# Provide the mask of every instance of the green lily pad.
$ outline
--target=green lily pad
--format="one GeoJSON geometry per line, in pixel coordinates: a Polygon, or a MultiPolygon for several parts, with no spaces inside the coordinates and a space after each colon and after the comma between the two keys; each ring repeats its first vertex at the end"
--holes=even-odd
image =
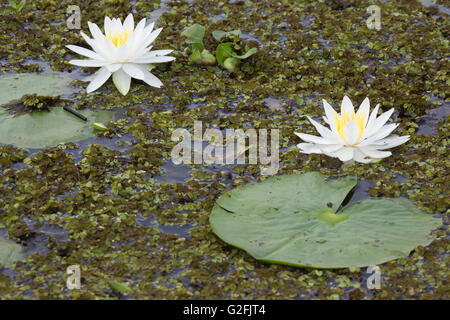
{"type": "Polygon", "coordinates": [[[269,178],[260,183],[254,183],[232,190],[218,199],[210,216],[210,223],[213,230],[222,240],[246,251],[255,258],[262,261],[301,267],[328,268],[360,267],[380,264],[395,259],[408,256],[411,251],[419,245],[425,246],[431,243],[430,232],[441,224],[440,219],[436,219],[418,210],[411,201],[401,198],[370,199],[354,203],[337,212],[342,202],[358,181],[352,176],[329,181],[320,173],[313,172],[300,175],[286,175],[269,178]]]}
{"type": "Polygon", "coordinates": [[[26,256],[21,246],[18,244],[12,241],[6,240],[0,238],[0,266],[8,266],[12,263],[16,261],[24,260],[26,256]]]}
{"type": "Polygon", "coordinates": [[[4,109],[0,107],[0,144],[12,144],[19,147],[26,148],[41,148],[53,146],[63,142],[73,142],[85,139],[95,135],[94,129],[92,125],[94,122],[101,123],[107,123],[114,120],[114,112],[102,110],[101,111],[83,110],[78,112],[87,117],[89,121],[83,121],[60,107],[54,107],[49,111],[34,112],[33,114],[26,114],[15,117],[7,113],[4,109]]]}
{"type": "Polygon", "coordinates": [[[73,80],[63,75],[54,73],[46,74],[25,73],[23,74],[13,74],[0,76],[0,105],[6,104],[14,100],[19,99],[26,94],[35,94],[43,96],[50,96],[67,95],[73,93],[73,88],[69,88],[69,84],[73,80]]]}

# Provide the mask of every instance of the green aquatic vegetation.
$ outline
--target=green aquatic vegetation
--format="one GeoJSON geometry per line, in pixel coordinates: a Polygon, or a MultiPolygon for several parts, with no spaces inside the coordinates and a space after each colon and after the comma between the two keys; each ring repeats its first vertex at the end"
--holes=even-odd
{"type": "Polygon", "coordinates": [[[186,37],[186,42],[190,46],[184,51],[189,53],[189,61],[207,66],[211,66],[216,64],[216,59],[209,51],[204,48],[203,39],[205,35],[205,28],[198,24],[194,24],[184,30],[181,34],[186,37]]]}
{"type": "Polygon", "coordinates": [[[240,47],[230,42],[226,42],[228,43],[223,43],[219,44],[216,50],[216,57],[219,64],[231,72],[235,72],[238,68],[241,60],[245,59],[251,56],[257,52],[257,48],[249,48],[247,45],[245,48],[245,53],[242,55],[237,55],[234,51],[240,47]]]}
{"type": "Polygon", "coordinates": [[[212,32],[212,35],[216,41],[220,42],[222,39],[222,38],[226,37],[235,36],[239,38],[241,34],[241,30],[225,31],[220,30],[216,30],[212,32]]]}
{"type": "Polygon", "coordinates": [[[116,281],[111,280],[107,283],[114,292],[122,294],[132,292],[132,289],[127,285],[123,283],[116,282],[116,281]]]}
{"type": "Polygon", "coordinates": [[[285,175],[267,179],[260,183],[249,184],[226,193],[217,200],[210,217],[211,228],[222,240],[246,251],[258,260],[301,267],[326,268],[362,267],[381,264],[388,261],[408,256],[415,247],[428,245],[432,240],[429,233],[441,225],[440,221],[418,210],[411,201],[400,198],[385,198],[365,200],[340,208],[346,196],[357,183],[356,177],[350,176],[336,180],[326,180],[325,175],[315,172],[298,175],[285,175]]]}
{"type": "Polygon", "coordinates": [[[18,11],[20,11],[26,3],[26,0],[21,0],[21,1],[17,3],[13,0],[8,0],[9,6],[18,11]]]}
{"type": "MultiPolygon", "coordinates": [[[[250,48],[247,43],[245,46],[244,54],[238,55],[235,51],[240,50],[241,46],[237,42],[231,42],[219,43],[216,49],[216,53],[215,57],[207,50],[205,48],[203,41],[205,34],[205,27],[198,24],[194,24],[184,30],[181,34],[186,37],[186,42],[190,46],[185,51],[190,53],[189,57],[189,61],[207,66],[215,65],[217,60],[218,64],[231,72],[237,71],[241,60],[248,58],[257,52],[257,48],[250,48]]],[[[214,30],[212,35],[216,41],[221,42],[222,39],[227,38],[238,39],[241,34],[241,30],[235,30],[226,32],[221,30],[214,30]]]]}
{"type": "Polygon", "coordinates": [[[3,106],[11,113],[16,115],[26,113],[30,113],[38,111],[48,111],[52,107],[58,105],[60,106],[66,104],[68,101],[60,98],[60,96],[40,96],[34,93],[25,95],[19,100],[13,100],[9,103],[3,106]]]}

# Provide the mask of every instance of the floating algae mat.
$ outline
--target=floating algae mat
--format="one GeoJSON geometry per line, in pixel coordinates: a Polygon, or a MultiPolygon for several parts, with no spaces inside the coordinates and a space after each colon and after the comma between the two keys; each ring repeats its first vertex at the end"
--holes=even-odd
{"type": "MultiPolygon", "coordinates": [[[[99,111],[83,110],[78,112],[88,118],[88,121],[84,121],[69,113],[61,107],[53,107],[48,111],[42,111],[16,116],[11,115],[6,109],[0,106],[0,144],[12,144],[19,147],[30,148],[41,148],[53,146],[63,142],[74,142],[88,138],[95,135],[92,125],[93,122],[104,123],[114,120],[114,113],[110,111],[99,111]]],[[[74,90],[69,87],[71,79],[59,74],[19,74],[15,75],[6,75],[0,77],[0,105],[5,104],[13,100],[19,99],[25,94],[35,93],[41,95],[46,95],[51,96],[58,95],[68,95],[74,90]]]]}
{"type": "Polygon", "coordinates": [[[211,213],[210,220],[213,231],[224,241],[246,251],[258,260],[301,267],[329,268],[360,267],[380,264],[395,259],[408,256],[411,251],[419,245],[426,246],[433,240],[429,234],[441,224],[440,219],[436,219],[418,210],[411,201],[401,198],[392,198],[370,199],[354,203],[337,212],[347,195],[357,184],[356,176],[327,181],[325,176],[316,172],[299,175],[287,175],[269,178],[260,183],[254,183],[232,190],[218,199],[211,213]]]}

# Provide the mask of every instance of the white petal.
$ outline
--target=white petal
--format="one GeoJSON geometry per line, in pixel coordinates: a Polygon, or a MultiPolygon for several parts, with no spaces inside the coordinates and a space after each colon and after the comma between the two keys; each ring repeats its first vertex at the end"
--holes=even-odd
{"type": "Polygon", "coordinates": [[[109,62],[96,60],[80,60],[74,59],[76,60],[70,60],[69,63],[73,65],[84,67],[101,67],[110,64],[109,62]]]}
{"type": "Polygon", "coordinates": [[[143,47],[147,47],[149,45],[155,40],[162,30],[162,28],[159,28],[148,35],[141,44],[143,47]]]}
{"type": "Polygon", "coordinates": [[[119,70],[122,66],[122,64],[110,64],[106,66],[107,69],[112,73],[113,73],[119,70]]]}
{"type": "Polygon", "coordinates": [[[123,26],[119,18],[113,18],[112,20],[111,29],[111,33],[113,34],[117,32],[117,33],[121,33],[125,30],[123,30],[123,26]]]}
{"type": "Polygon", "coordinates": [[[124,71],[133,78],[139,79],[140,80],[144,80],[145,76],[145,75],[141,68],[134,64],[130,63],[128,64],[124,64],[123,67],[123,71],[124,71]]]}
{"type": "Polygon", "coordinates": [[[336,112],[326,100],[323,100],[323,103],[326,116],[327,120],[326,122],[330,125],[331,130],[334,132],[336,132],[336,126],[335,117],[338,116],[336,112]]]}
{"type": "Polygon", "coordinates": [[[143,57],[132,59],[132,62],[135,63],[162,63],[169,62],[175,60],[175,57],[167,56],[153,56],[149,57],[147,56],[143,56],[143,57]]]}
{"type": "Polygon", "coordinates": [[[300,149],[300,151],[303,153],[310,154],[314,153],[321,154],[322,152],[320,148],[319,148],[317,144],[305,143],[301,143],[296,146],[300,149]]]}
{"type": "Polygon", "coordinates": [[[82,32],[80,32],[85,41],[91,46],[93,50],[99,54],[104,58],[110,60],[111,56],[111,52],[107,51],[105,46],[103,46],[97,43],[96,42],[95,40],[90,38],[82,32]]]}
{"type": "Polygon", "coordinates": [[[118,71],[113,74],[113,81],[115,85],[119,91],[122,95],[126,95],[130,89],[131,77],[121,69],[118,70],[118,71]]]}
{"type": "Polygon", "coordinates": [[[347,123],[345,130],[345,139],[348,145],[353,145],[357,142],[359,131],[358,125],[357,125],[355,121],[351,120],[347,123]]]}
{"type": "Polygon", "coordinates": [[[322,151],[323,153],[327,154],[336,152],[341,148],[344,146],[341,144],[337,144],[325,145],[319,144],[321,145],[317,145],[322,151]]]}
{"type": "Polygon", "coordinates": [[[354,108],[352,103],[350,99],[346,96],[344,96],[341,106],[341,117],[345,113],[349,115],[352,115],[354,112],[354,108]]]}
{"type": "Polygon", "coordinates": [[[136,66],[139,67],[144,74],[144,78],[143,81],[149,85],[155,87],[160,88],[163,84],[159,79],[147,70],[144,66],[138,65],[136,66]]]}
{"type": "Polygon", "coordinates": [[[127,59],[138,56],[143,53],[139,53],[140,48],[143,46],[143,41],[144,37],[143,36],[145,25],[145,18],[139,22],[134,31],[128,38],[126,44],[119,48],[119,56],[123,59],[127,59]]]}
{"type": "Polygon", "coordinates": [[[123,24],[124,29],[130,32],[134,30],[134,19],[132,14],[130,13],[125,20],[123,24]]]}
{"type": "Polygon", "coordinates": [[[81,79],[81,81],[86,82],[90,82],[94,80],[100,72],[101,70],[101,69],[100,67],[97,71],[90,75],[81,79]]]}
{"type": "Polygon", "coordinates": [[[316,129],[321,136],[331,141],[339,142],[339,137],[335,135],[332,131],[318,123],[308,116],[309,121],[313,124],[316,129]]]}
{"type": "Polygon", "coordinates": [[[295,134],[303,140],[307,142],[319,144],[326,144],[326,145],[330,144],[334,144],[334,141],[330,141],[322,137],[319,137],[307,134],[294,132],[295,134]]]}
{"type": "Polygon", "coordinates": [[[89,29],[94,39],[94,40],[98,41],[102,40],[104,36],[98,26],[94,23],[88,22],[89,29]]]}
{"type": "Polygon", "coordinates": [[[384,113],[374,120],[370,127],[368,125],[364,133],[365,133],[364,137],[369,137],[374,134],[387,122],[394,111],[393,107],[392,109],[391,109],[384,113]]]}
{"type": "Polygon", "coordinates": [[[352,160],[354,153],[354,149],[350,147],[343,147],[337,151],[330,154],[331,155],[335,157],[337,157],[343,162],[347,161],[352,160]]]}
{"type": "Polygon", "coordinates": [[[369,157],[363,153],[357,148],[355,148],[354,151],[353,160],[354,160],[361,163],[369,163],[373,161],[374,159],[370,157],[369,157]]]}
{"type": "Polygon", "coordinates": [[[103,67],[97,72],[96,76],[88,86],[86,91],[88,92],[86,93],[90,93],[94,91],[100,87],[108,80],[111,75],[111,72],[108,71],[107,68],[103,67]]]}
{"type": "Polygon", "coordinates": [[[377,117],[379,108],[379,104],[378,103],[370,115],[369,119],[365,128],[364,135],[363,133],[363,138],[367,136],[366,134],[370,129],[375,121],[377,117]]]}
{"type": "Polygon", "coordinates": [[[376,158],[379,159],[388,157],[392,155],[392,153],[387,151],[381,151],[368,147],[362,147],[358,149],[363,153],[372,158],[376,158]]]}
{"type": "Polygon", "coordinates": [[[364,115],[364,119],[363,124],[364,122],[364,127],[366,126],[369,118],[370,108],[370,104],[369,99],[370,98],[366,97],[359,107],[357,114],[357,116],[363,117],[364,115]]]}
{"type": "Polygon", "coordinates": [[[115,56],[116,48],[111,40],[110,40],[104,35],[96,24],[89,22],[88,21],[88,25],[91,33],[98,48],[99,47],[104,53],[104,55],[108,57],[109,60],[114,60],[115,56]]]}
{"type": "Polygon", "coordinates": [[[395,135],[385,139],[376,141],[376,149],[383,150],[395,147],[400,145],[408,141],[410,137],[409,135],[400,137],[395,135]]]}
{"type": "Polygon", "coordinates": [[[144,38],[146,38],[152,31],[154,27],[154,24],[156,23],[152,22],[147,26],[145,28],[143,34],[144,38]]]}
{"type": "Polygon", "coordinates": [[[95,60],[105,60],[99,54],[93,51],[79,46],[71,45],[66,45],[67,48],[79,54],[95,60]]]}
{"type": "Polygon", "coordinates": [[[379,140],[383,139],[389,135],[397,128],[399,124],[390,124],[384,126],[378,130],[375,134],[362,141],[359,145],[362,146],[367,146],[371,144],[375,143],[379,140]]]}
{"type": "Polygon", "coordinates": [[[110,18],[107,16],[105,16],[104,23],[104,27],[105,35],[108,35],[109,34],[111,30],[111,26],[112,22],[110,18]]]}
{"type": "Polygon", "coordinates": [[[143,18],[137,25],[134,31],[138,36],[138,39],[143,39],[142,36],[143,36],[143,32],[145,28],[146,20],[146,18],[143,18]]]}
{"type": "Polygon", "coordinates": [[[164,56],[171,53],[172,52],[174,51],[170,49],[166,50],[155,50],[148,53],[149,56],[164,56]]]}

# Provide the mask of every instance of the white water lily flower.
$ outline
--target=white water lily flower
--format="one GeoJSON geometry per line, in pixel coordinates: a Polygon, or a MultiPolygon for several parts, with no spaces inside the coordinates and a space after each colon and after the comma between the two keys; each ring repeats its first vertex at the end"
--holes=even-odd
{"type": "Polygon", "coordinates": [[[323,102],[326,116],[323,117],[324,121],[328,124],[330,128],[325,127],[312,119],[308,116],[309,121],[315,126],[321,137],[300,133],[294,133],[307,143],[301,143],[297,145],[303,153],[309,154],[316,153],[338,158],[344,162],[348,162],[355,161],[363,163],[367,163],[381,159],[389,156],[393,153],[384,150],[400,145],[409,140],[409,136],[401,136],[393,135],[389,136],[398,126],[398,124],[386,124],[395,109],[392,109],[377,117],[379,106],[378,104],[369,116],[369,112],[370,106],[368,97],[364,100],[356,114],[353,105],[349,98],[345,96],[341,105],[341,114],[338,114],[324,99],[323,102]]]}
{"type": "Polygon", "coordinates": [[[74,65],[85,67],[101,67],[98,71],[88,79],[91,81],[87,88],[87,93],[93,92],[105,83],[112,74],[113,81],[118,90],[124,95],[128,93],[130,86],[131,78],[142,80],[149,85],[157,88],[161,87],[162,82],[148,70],[148,64],[168,62],[176,59],[166,55],[172,52],[172,50],[160,50],[150,51],[152,47],[151,44],[161,32],[162,28],[152,31],[155,23],[145,26],[146,22],[145,18],[140,21],[134,29],[134,22],[133,15],[129,14],[123,24],[118,18],[114,19],[105,16],[104,25],[105,34],[104,35],[96,24],[88,22],[89,29],[93,37],[93,40],[81,32],[82,37],[91,46],[92,50],[77,46],[72,45],[68,45],[67,48],[90,59],[85,60],[72,60],[68,62],[74,65]]]}

